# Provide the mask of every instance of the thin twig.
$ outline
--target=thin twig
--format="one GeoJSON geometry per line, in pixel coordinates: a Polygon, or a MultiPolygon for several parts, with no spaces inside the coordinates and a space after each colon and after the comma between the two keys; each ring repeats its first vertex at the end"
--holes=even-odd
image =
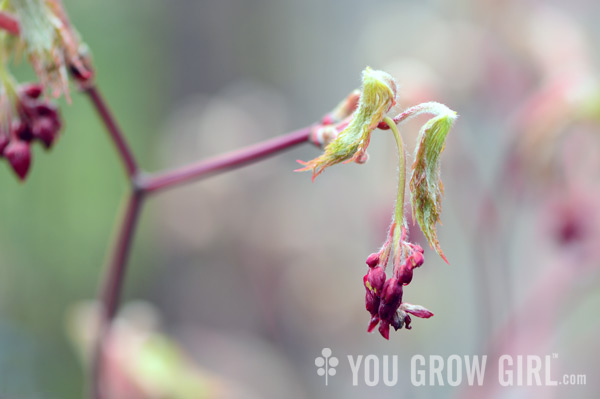
{"type": "Polygon", "coordinates": [[[137,222],[144,196],[142,192],[135,191],[131,193],[127,199],[124,211],[120,219],[120,226],[111,253],[100,292],[100,299],[101,305],[98,335],[94,344],[91,371],[92,398],[102,398],[101,391],[103,349],[110,330],[110,325],[114,317],[119,303],[124,282],[128,259],[137,224],[137,222]]]}
{"type": "Polygon", "coordinates": [[[96,86],[92,86],[84,90],[84,91],[89,97],[96,109],[102,121],[106,127],[110,136],[113,141],[117,151],[126,169],[128,175],[130,179],[135,178],[139,170],[133,153],[130,149],[125,137],[111,113],[107,105],[96,86]]]}

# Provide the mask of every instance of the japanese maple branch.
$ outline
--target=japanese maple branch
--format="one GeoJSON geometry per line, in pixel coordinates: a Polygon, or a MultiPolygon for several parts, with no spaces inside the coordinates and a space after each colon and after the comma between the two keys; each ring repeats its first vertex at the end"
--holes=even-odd
{"type": "MultiPolygon", "coordinates": [[[[173,170],[142,178],[137,161],[123,133],[97,87],[92,84],[87,84],[82,89],[86,93],[97,112],[115,146],[116,151],[124,166],[127,177],[131,185],[131,191],[127,197],[124,213],[120,219],[119,228],[105,271],[99,294],[101,305],[98,333],[93,350],[91,377],[91,394],[93,398],[102,398],[101,381],[103,348],[110,329],[110,325],[118,307],[125,278],[128,259],[134,237],[141,206],[147,193],[153,193],[239,167],[261,160],[291,147],[308,141],[312,126],[236,151],[173,170]]],[[[9,13],[0,11],[0,28],[14,35],[19,35],[20,31],[19,21],[9,13]]]]}
{"type": "Polygon", "coordinates": [[[115,241],[105,272],[99,294],[101,306],[97,336],[92,349],[91,372],[91,382],[92,398],[101,398],[101,381],[104,347],[110,328],[110,324],[116,313],[119,303],[124,282],[127,262],[143,200],[143,194],[139,191],[133,191],[128,196],[115,241]]]}
{"type": "Polygon", "coordinates": [[[133,191],[129,194],[125,211],[121,219],[119,231],[106,268],[100,291],[101,312],[99,329],[93,352],[91,371],[92,398],[101,398],[101,381],[103,348],[109,333],[110,325],[118,307],[125,278],[128,258],[134,235],[141,206],[146,195],[203,178],[255,162],[294,146],[308,141],[312,127],[310,126],[246,148],[185,166],[169,172],[162,172],[150,177],[141,178],[139,168],[123,134],[98,90],[92,86],[86,92],[105,126],[123,163],[133,191]]]}
{"type": "Polygon", "coordinates": [[[103,98],[96,87],[93,85],[83,90],[89,96],[90,100],[94,106],[106,128],[125,167],[128,177],[131,179],[136,177],[139,171],[137,163],[133,154],[129,147],[124,135],[118,125],[107,106],[103,98]]]}
{"type": "Polygon", "coordinates": [[[309,126],[273,139],[269,140],[235,151],[201,161],[170,171],[157,173],[156,175],[145,178],[140,182],[140,186],[143,191],[148,193],[152,193],[170,188],[177,185],[186,183],[203,178],[232,169],[241,167],[277,153],[291,147],[308,141],[312,126],[309,126]]]}

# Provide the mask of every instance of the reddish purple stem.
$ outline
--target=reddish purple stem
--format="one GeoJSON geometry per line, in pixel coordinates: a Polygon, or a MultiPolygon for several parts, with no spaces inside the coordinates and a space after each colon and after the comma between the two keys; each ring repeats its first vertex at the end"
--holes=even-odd
{"type": "MultiPolygon", "coordinates": [[[[98,334],[93,351],[91,370],[91,398],[100,399],[104,396],[101,389],[103,354],[103,349],[110,331],[110,326],[118,308],[126,272],[128,258],[134,237],[141,206],[147,193],[152,193],[193,181],[255,162],[294,146],[308,141],[312,126],[236,151],[176,169],[172,171],[162,172],[150,177],[142,177],[135,157],[128,144],[124,135],[99,91],[93,84],[83,90],[89,97],[115,146],[118,155],[124,165],[127,177],[131,184],[132,190],[128,195],[125,210],[120,220],[120,226],[106,268],[100,291],[101,310],[98,334]]],[[[0,11],[0,29],[17,36],[20,32],[19,21],[9,14],[0,11]]]]}
{"type": "Polygon", "coordinates": [[[312,127],[306,127],[279,137],[262,142],[243,149],[228,153],[176,169],[171,171],[163,172],[147,178],[141,184],[142,189],[146,192],[151,193],[163,190],[181,184],[207,177],[217,172],[222,172],[249,164],[260,160],[296,145],[303,143],[308,141],[310,133],[312,127]]]}
{"type": "Polygon", "coordinates": [[[98,336],[93,349],[91,389],[93,398],[102,398],[101,390],[103,349],[105,345],[110,328],[111,322],[115,315],[120,299],[125,277],[127,263],[143,199],[143,192],[135,191],[129,194],[124,212],[121,218],[120,225],[101,287],[100,296],[101,305],[98,336]]]}
{"type": "Polygon", "coordinates": [[[91,86],[85,90],[105,125],[109,134],[126,169],[128,175],[131,179],[136,176],[138,172],[138,168],[136,160],[125,139],[125,138],[102,97],[95,86],[91,86]]]}
{"type": "Polygon", "coordinates": [[[128,198],[125,210],[121,218],[120,227],[111,254],[110,263],[111,267],[107,271],[106,278],[101,289],[100,296],[104,314],[109,321],[114,317],[120,299],[127,261],[133,239],[142,202],[144,197],[141,192],[132,192],[128,198]]]}
{"type": "Polygon", "coordinates": [[[131,183],[132,191],[129,195],[126,208],[120,222],[120,228],[106,268],[100,293],[101,309],[101,316],[98,334],[93,351],[91,370],[91,394],[93,399],[99,399],[103,397],[101,390],[103,354],[103,349],[110,331],[110,326],[118,308],[125,277],[128,257],[134,236],[140,209],[146,194],[157,192],[178,185],[191,182],[212,175],[253,163],[291,147],[308,141],[312,126],[226,154],[179,168],[169,172],[162,172],[150,177],[141,177],[135,158],[126,141],[125,137],[97,89],[92,86],[85,90],[96,109],[109,134],[124,165],[128,179],[131,183]]]}

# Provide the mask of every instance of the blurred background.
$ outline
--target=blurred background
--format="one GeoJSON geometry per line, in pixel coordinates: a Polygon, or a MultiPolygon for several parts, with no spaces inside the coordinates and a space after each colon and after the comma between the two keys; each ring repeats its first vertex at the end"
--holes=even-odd
{"type": "MultiPolygon", "coordinates": [[[[366,331],[369,316],[364,307],[365,258],[384,242],[394,203],[397,176],[394,140],[388,132],[374,132],[368,164],[331,167],[312,184],[309,174],[293,173],[297,159],[308,160],[320,153],[308,144],[255,165],[161,194],[146,203],[134,245],[125,287],[125,308],[113,346],[116,389],[124,398],[283,398],[361,397],[376,394],[378,398],[487,397],[595,398],[598,394],[600,277],[600,93],[598,82],[600,2],[594,1],[388,1],[324,0],[120,1],[64,0],[72,20],[93,52],[100,87],[147,171],[173,167],[266,139],[315,122],[360,84],[360,73],[367,65],[390,72],[400,84],[402,107],[433,100],[445,103],[460,114],[441,161],[445,190],[440,241],[450,266],[426,247],[425,261],[404,293],[404,300],[425,306],[436,314],[429,320],[414,319],[413,329],[391,333],[390,342],[366,331]],[[489,355],[485,385],[414,387],[410,381],[410,359],[414,355],[489,355]],[[587,374],[585,386],[500,388],[494,367],[500,354],[553,355],[551,375],[587,374]],[[398,355],[398,385],[353,386],[347,355],[398,355]],[[148,376],[165,374],[172,363],[190,375],[196,393],[168,394],[147,384],[148,376]],[[162,342],[149,370],[134,368],[141,339],[150,335],[162,342]],[[341,361],[327,387],[315,368],[315,359],[328,346],[341,361]]],[[[0,398],[78,398],[85,390],[82,332],[91,327],[82,303],[94,299],[127,183],[115,153],[87,99],[74,93],[72,104],[61,104],[66,130],[49,154],[36,146],[32,171],[26,184],[20,184],[3,161],[0,176],[0,398]]],[[[401,126],[410,153],[424,117],[401,126]]],[[[28,64],[15,71],[23,80],[32,77],[28,64]]],[[[427,246],[415,227],[410,239],[427,246]]]]}

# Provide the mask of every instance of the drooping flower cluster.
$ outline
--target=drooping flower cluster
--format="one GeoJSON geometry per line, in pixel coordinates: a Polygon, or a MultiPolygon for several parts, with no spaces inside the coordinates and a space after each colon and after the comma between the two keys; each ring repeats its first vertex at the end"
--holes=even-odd
{"type": "MultiPolygon", "coordinates": [[[[419,245],[406,242],[406,229],[402,227],[402,234],[401,241],[397,243],[404,248],[405,255],[402,261],[394,260],[392,277],[387,279],[385,271],[389,257],[390,246],[394,245],[393,239],[388,239],[380,251],[369,256],[366,262],[369,269],[363,279],[366,291],[366,309],[372,315],[368,327],[370,333],[379,323],[379,332],[384,338],[389,339],[389,327],[392,326],[396,330],[405,327],[410,330],[411,319],[408,313],[421,318],[429,318],[434,314],[423,307],[402,302],[403,292],[403,286],[407,285],[412,281],[413,269],[421,266],[424,261],[423,250],[419,245]]],[[[396,226],[392,226],[390,232],[394,231],[396,226]]]]}
{"type": "Polygon", "coordinates": [[[440,155],[444,148],[446,136],[456,118],[456,113],[440,103],[425,103],[410,108],[393,118],[386,115],[397,101],[397,84],[390,75],[382,71],[375,71],[367,67],[364,72],[361,91],[352,93],[312,131],[311,142],[324,147],[324,154],[308,162],[298,161],[305,166],[297,171],[313,170],[313,181],[325,168],[341,162],[351,162],[364,163],[367,159],[366,151],[373,131],[377,128],[392,130],[398,147],[399,162],[398,197],[387,240],[378,252],[370,255],[366,262],[369,268],[363,280],[366,291],[365,301],[367,311],[372,315],[367,329],[370,333],[378,324],[380,334],[388,340],[390,326],[397,330],[403,327],[410,329],[411,315],[422,318],[429,318],[434,314],[422,306],[403,303],[403,288],[412,281],[413,269],[421,266],[424,260],[423,249],[407,240],[407,228],[404,215],[404,195],[406,179],[406,159],[402,139],[395,124],[423,113],[431,113],[435,116],[423,126],[418,137],[410,181],[411,200],[414,219],[422,229],[431,247],[446,261],[438,242],[435,226],[441,213],[441,198],[443,187],[440,178],[440,155]],[[393,267],[392,275],[388,278],[385,270],[391,256],[393,267]]]}
{"type": "Polygon", "coordinates": [[[0,114],[2,118],[0,126],[0,157],[6,158],[11,167],[20,179],[24,180],[29,170],[31,162],[31,143],[38,140],[47,150],[51,147],[55,140],[61,127],[60,117],[56,107],[42,97],[43,86],[36,84],[29,84],[20,87],[11,93],[3,92],[0,98],[0,114]]]}

